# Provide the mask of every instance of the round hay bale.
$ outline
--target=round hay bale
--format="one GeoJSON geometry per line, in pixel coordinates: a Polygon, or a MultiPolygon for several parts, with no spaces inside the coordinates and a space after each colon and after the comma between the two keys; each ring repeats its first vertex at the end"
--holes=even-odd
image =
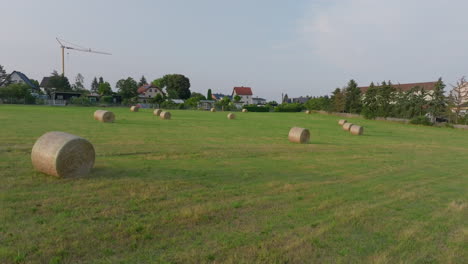
{"type": "Polygon", "coordinates": [[[242,109],[243,114],[244,113],[248,112],[248,110],[246,109],[242,109]]]}
{"type": "Polygon", "coordinates": [[[32,149],[31,158],[33,166],[36,170],[47,174],[59,177],[68,178],[86,176],[94,166],[95,158],[95,151],[93,145],[86,139],[70,134],[63,132],[53,131],[43,135],[37,140],[32,149]]]}
{"type": "Polygon", "coordinates": [[[160,116],[160,115],[162,111],[161,109],[155,109],[153,112],[154,115],[156,116],[160,116]]]}
{"type": "Polygon", "coordinates": [[[344,129],[342,130],[349,131],[351,127],[352,126],[354,125],[351,123],[346,123],[344,124],[343,124],[342,128],[344,129]]]}
{"type": "Polygon", "coordinates": [[[311,111],[310,110],[306,110],[305,113],[306,114],[311,114],[311,111]]]}
{"type": "Polygon", "coordinates": [[[130,111],[133,112],[138,112],[140,107],[138,106],[131,106],[130,111]]]}
{"type": "Polygon", "coordinates": [[[307,144],[310,140],[310,133],[308,129],[304,128],[296,127],[294,127],[290,129],[288,137],[289,141],[295,143],[307,144]]]}
{"type": "Polygon", "coordinates": [[[216,112],[216,109],[215,108],[211,108],[210,111],[212,112],[216,112]]]}
{"type": "Polygon", "coordinates": [[[171,118],[171,113],[169,112],[164,112],[166,111],[160,113],[160,118],[166,120],[172,119],[171,118]]]}
{"type": "Polygon", "coordinates": [[[110,122],[110,123],[114,122],[115,118],[115,117],[114,113],[109,111],[103,110],[96,110],[94,113],[94,119],[101,122],[110,122]]]}
{"type": "Polygon", "coordinates": [[[346,120],[339,120],[338,124],[341,126],[342,126],[348,121],[346,120]]]}
{"type": "Polygon", "coordinates": [[[227,116],[228,119],[235,119],[236,117],[234,113],[229,113],[227,116]]]}
{"type": "Polygon", "coordinates": [[[364,131],[364,128],[361,126],[356,125],[352,125],[350,129],[351,134],[356,135],[362,135],[364,131]]]}

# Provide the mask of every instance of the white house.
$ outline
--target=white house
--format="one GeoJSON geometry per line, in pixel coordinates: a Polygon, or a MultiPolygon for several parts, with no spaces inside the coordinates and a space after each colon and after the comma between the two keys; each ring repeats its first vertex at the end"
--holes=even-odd
{"type": "Polygon", "coordinates": [[[233,88],[232,97],[234,101],[234,97],[237,95],[241,97],[240,103],[244,104],[242,105],[247,105],[254,104],[253,97],[252,89],[249,87],[235,87],[233,88]]]}
{"type": "Polygon", "coordinates": [[[157,96],[157,94],[161,94],[159,95],[164,96],[164,92],[159,88],[150,84],[149,84],[141,86],[137,91],[138,93],[138,101],[142,103],[147,103],[153,98],[157,96]]]}
{"type": "Polygon", "coordinates": [[[256,97],[251,100],[253,100],[253,104],[258,105],[265,105],[266,103],[266,99],[257,97],[256,97]]]}
{"type": "MultiPolygon", "coordinates": [[[[34,92],[39,90],[39,87],[38,87],[33,83],[31,81],[24,73],[18,71],[14,71],[5,79],[10,83],[22,83],[27,85],[32,89],[30,90],[34,92]]],[[[0,85],[1,87],[1,83],[0,85]]]]}

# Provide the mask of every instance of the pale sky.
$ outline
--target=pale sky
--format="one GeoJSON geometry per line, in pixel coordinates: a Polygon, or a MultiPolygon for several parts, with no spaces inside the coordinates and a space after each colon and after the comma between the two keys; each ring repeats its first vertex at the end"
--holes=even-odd
{"type": "Polygon", "coordinates": [[[344,86],[352,77],[361,85],[388,80],[398,83],[434,81],[441,76],[447,84],[454,84],[458,78],[468,74],[468,1],[464,0],[276,0],[184,0],[125,1],[17,0],[0,0],[1,12],[0,64],[9,71],[18,70],[39,81],[54,70],[61,71],[61,56],[56,37],[93,49],[110,52],[110,56],[71,51],[66,54],[66,75],[73,83],[77,73],[84,75],[88,89],[93,76],[102,76],[114,87],[117,80],[131,76],[137,80],[143,75],[150,81],[171,73],[183,74],[190,78],[192,91],[205,93],[210,87],[214,93],[231,93],[233,86],[251,86],[255,96],[279,101],[282,93],[286,93],[291,97],[310,95],[314,96],[330,94],[334,88],[344,86]]]}

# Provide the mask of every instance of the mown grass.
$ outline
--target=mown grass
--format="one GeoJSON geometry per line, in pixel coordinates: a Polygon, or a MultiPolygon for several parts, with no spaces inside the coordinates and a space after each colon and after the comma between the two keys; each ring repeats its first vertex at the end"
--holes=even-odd
{"type": "Polygon", "coordinates": [[[0,263],[464,263],[468,257],[467,199],[468,179],[468,131],[417,126],[359,119],[350,120],[365,127],[365,136],[352,136],[337,125],[337,117],[314,114],[290,113],[237,113],[237,120],[227,120],[225,112],[171,111],[174,119],[167,121],[153,117],[149,109],[133,114],[125,108],[115,108],[117,123],[105,124],[94,121],[92,117],[95,108],[24,106],[0,106],[0,263]],[[45,132],[55,130],[69,132],[86,138],[94,144],[97,154],[95,168],[89,177],[78,179],[59,179],[33,171],[29,154],[35,140],[45,132]],[[303,145],[288,143],[287,134],[291,126],[309,127],[312,135],[311,144],[303,145]]]}

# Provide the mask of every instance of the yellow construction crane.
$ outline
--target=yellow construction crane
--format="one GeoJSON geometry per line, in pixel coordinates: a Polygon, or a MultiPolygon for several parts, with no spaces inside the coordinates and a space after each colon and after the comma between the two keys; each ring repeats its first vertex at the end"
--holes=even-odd
{"type": "Polygon", "coordinates": [[[65,72],[65,49],[75,50],[85,52],[101,54],[108,55],[113,55],[110,53],[98,51],[93,50],[89,48],[85,48],[75,44],[73,44],[64,40],[57,38],[56,39],[60,45],[61,49],[62,59],[62,76],[64,76],[65,72]],[[75,47],[68,46],[64,44],[63,44],[64,43],[68,43],[68,45],[70,45],[77,46],[75,47]]]}

